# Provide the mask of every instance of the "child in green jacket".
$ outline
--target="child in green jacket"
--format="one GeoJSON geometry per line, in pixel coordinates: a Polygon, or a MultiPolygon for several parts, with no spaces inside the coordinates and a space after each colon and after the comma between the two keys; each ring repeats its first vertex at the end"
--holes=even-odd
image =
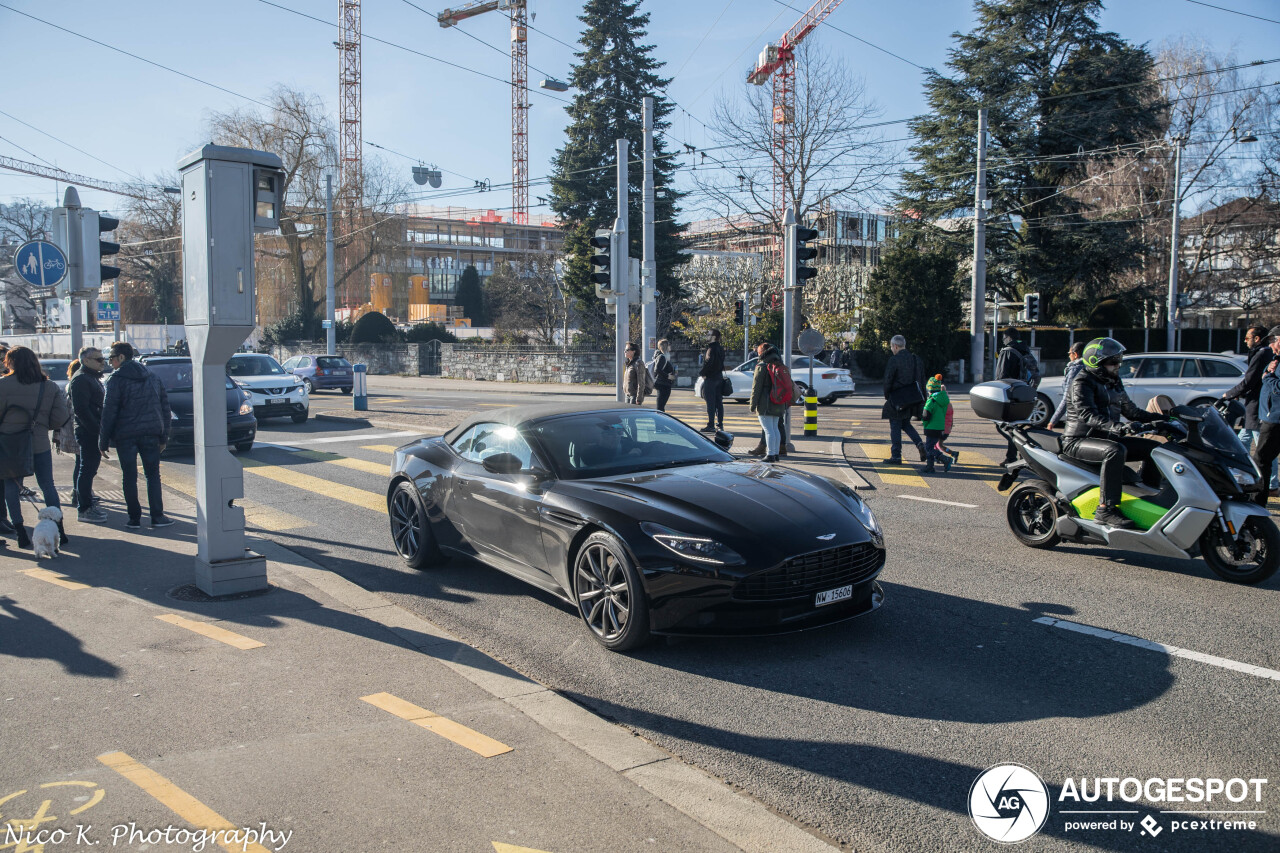
{"type": "Polygon", "coordinates": [[[946,430],[946,414],[950,404],[949,398],[942,384],[942,375],[938,374],[930,378],[927,383],[928,398],[925,403],[922,420],[923,422],[926,453],[926,466],[923,473],[935,473],[935,461],[942,461],[944,472],[949,472],[953,461],[952,457],[938,447],[946,430]]]}

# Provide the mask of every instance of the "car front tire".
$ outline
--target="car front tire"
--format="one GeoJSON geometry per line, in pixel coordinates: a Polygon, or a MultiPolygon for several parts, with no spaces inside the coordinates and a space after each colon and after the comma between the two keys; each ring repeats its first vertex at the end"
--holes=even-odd
{"type": "Polygon", "coordinates": [[[304,378],[303,383],[309,396],[311,394],[315,393],[315,388],[312,382],[309,378],[304,378]]]}
{"type": "Polygon", "coordinates": [[[342,387],[340,390],[342,394],[347,395],[351,394],[352,390],[352,387],[342,387]]]}
{"type": "Polygon", "coordinates": [[[299,413],[295,413],[290,416],[293,423],[297,424],[301,424],[307,421],[309,414],[309,410],[299,413]]]}
{"type": "Polygon", "coordinates": [[[611,651],[627,651],[643,645],[650,637],[647,595],[637,570],[621,544],[613,535],[603,531],[597,531],[586,538],[575,556],[573,573],[574,592],[580,617],[596,641],[611,651]]]}
{"type": "Polygon", "coordinates": [[[410,482],[402,480],[388,498],[388,512],[393,543],[397,553],[409,568],[420,570],[445,562],[445,558],[438,548],[426,519],[426,514],[415,486],[410,482]]]}

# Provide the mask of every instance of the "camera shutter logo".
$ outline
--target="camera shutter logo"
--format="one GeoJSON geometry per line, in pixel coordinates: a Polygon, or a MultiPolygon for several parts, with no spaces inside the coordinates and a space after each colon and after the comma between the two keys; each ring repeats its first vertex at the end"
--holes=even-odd
{"type": "Polygon", "coordinates": [[[978,830],[992,840],[1003,843],[1018,843],[1036,834],[1044,825],[1048,817],[1050,802],[1047,786],[1035,772],[1019,764],[1000,764],[989,768],[979,775],[971,787],[968,805],[970,816],[978,830]]]}

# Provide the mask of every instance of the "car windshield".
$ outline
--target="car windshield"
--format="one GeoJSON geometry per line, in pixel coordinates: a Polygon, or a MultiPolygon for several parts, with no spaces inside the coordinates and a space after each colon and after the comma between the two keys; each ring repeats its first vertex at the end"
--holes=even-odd
{"type": "Polygon", "coordinates": [[[150,363],[146,365],[149,371],[159,379],[167,392],[184,391],[191,391],[193,387],[193,368],[191,362],[164,362],[162,363],[150,363]]]}
{"type": "Polygon", "coordinates": [[[731,461],[733,457],[712,444],[708,439],[670,416],[650,410],[614,410],[565,415],[536,422],[527,432],[541,443],[563,479],[582,479],[631,473],[696,464],[731,461]]]}
{"type": "Polygon", "coordinates": [[[1200,434],[1205,446],[1221,452],[1233,462],[1247,469],[1251,466],[1252,462],[1237,435],[1226,423],[1216,409],[1211,406],[1205,406],[1200,409],[1205,419],[1200,425],[1200,434]]]}
{"type": "Polygon", "coordinates": [[[264,355],[254,356],[237,356],[228,361],[227,372],[232,376],[239,376],[248,377],[270,375],[283,375],[284,371],[280,364],[272,357],[264,355]]]}
{"type": "Polygon", "coordinates": [[[321,356],[316,358],[316,366],[320,368],[329,369],[349,368],[351,365],[345,358],[333,356],[321,356]]]}

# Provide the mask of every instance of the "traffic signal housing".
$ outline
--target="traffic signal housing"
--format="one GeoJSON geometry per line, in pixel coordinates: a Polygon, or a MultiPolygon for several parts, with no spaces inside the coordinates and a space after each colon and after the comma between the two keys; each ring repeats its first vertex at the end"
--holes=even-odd
{"type": "Polygon", "coordinates": [[[808,279],[816,278],[817,270],[807,264],[818,256],[818,248],[806,244],[818,238],[820,231],[797,224],[787,225],[787,235],[789,262],[791,267],[788,285],[792,287],[802,287],[808,279]]]}
{"type": "Polygon", "coordinates": [[[737,300],[735,303],[735,309],[734,322],[738,325],[743,325],[745,320],[744,308],[744,304],[743,300],[737,300]]]}
{"type": "Polygon", "coordinates": [[[1024,296],[1024,314],[1026,322],[1040,322],[1040,293],[1031,293],[1024,296]]]}
{"type": "Polygon", "coordinates": [[[588,241],[593,250],[591,260],[592,268],[591,279],[595,286],[595,292],[597,296],[603,298],[615,295],[613,284],[612,257],[616,241],[613,229],[597,229],[594,236],[588,241]]]}
{"type": "Polygon", "coordinates": [[[104,257],[109,258],[119,253],[121,247],[118,243],[100,239],[103,232],[113,232],[119,227],[119,219],[85,208],[82,220],[84,247],[84,282],[85,292],[97,296],[103,281],[109,281],[120,276],[121,271],[118,267],[101,263],[104,257]]]}

